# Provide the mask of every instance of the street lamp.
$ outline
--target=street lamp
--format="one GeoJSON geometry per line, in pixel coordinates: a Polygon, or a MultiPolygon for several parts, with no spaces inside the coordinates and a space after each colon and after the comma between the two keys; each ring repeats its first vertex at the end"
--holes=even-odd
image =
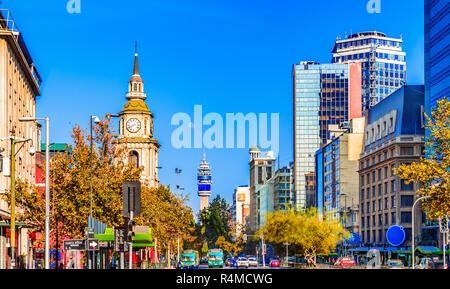
{"type": "Polygon", "coordinates": [[[96,116],[91,116],[90,119],[90,134],[91,138],[90,149],[90,216],[92,219],[92,189],[92,164],[93,146],[93,118],[95,123],[99,123],[100,121],[98,117],[96,116]]]}
{"type": "Polygon", "coordinates": [[[49,263],[50,255],[49,243],[50,237],[49,238],[50,224],[50,214],[49,201],[50,197],[49,184],[49,148],[50,144],[49,139],[49,117],[43,118],[27,117],[23,117],[18,120],[24,122],[28,122],[32,121],[35,122],[39,120],[45,120],[46,124],[46,163],[45,168],[46,172],[45,191],[45,269],[49,269],[50,267],[49,263]]]}
{"type": "Polygon", "coordinates": [[[181,169],[175,168],[175,172],[177,175],[177,194],[178,194],[180,186],[179,185],[179,175],[182,171],[181,169]]]}
{"type": "Polygon", "coordinates": [[[415,220],[414,215],[415,217],[414,210],[415,206],[418,202],[418,201],[423,199],[425,198],[429,198],[429,196],[425,196],[418,198],[414,203],[412,207],[412,269],[415,269],[415,264],[414,266],[415,260],[415,239],[414,228],[415,220]]]}
{"type": "MultiPolygon", "coordinates": [[[[19,139],[15,137],[15,133],[14,128],[11,132],[12,136],[9,136],[4,138],[0,138],[0,140],[11,140],[11,161],[10,165],[11,189],[11,210],[10,229],[11,235],[10,239],[11,255],[11,259],[10,266],[13,270],[15,267],[15,157],[16,153],[15,146],[18,143],[24,143],[32,139],[24,139],[16,140],[19,139]]],[[[29,153],[34,156],[35,151],[34,147],[31,147],[29,153]]]]}

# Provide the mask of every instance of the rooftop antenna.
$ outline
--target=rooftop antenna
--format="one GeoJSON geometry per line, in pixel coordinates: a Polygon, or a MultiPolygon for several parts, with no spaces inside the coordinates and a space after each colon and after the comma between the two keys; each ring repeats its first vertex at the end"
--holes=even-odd
{"type": "Polygon", "coordinates": [[[135,53],[137,56],[137,52],[138,46],[137,41],[135,41],[135,53]]]}

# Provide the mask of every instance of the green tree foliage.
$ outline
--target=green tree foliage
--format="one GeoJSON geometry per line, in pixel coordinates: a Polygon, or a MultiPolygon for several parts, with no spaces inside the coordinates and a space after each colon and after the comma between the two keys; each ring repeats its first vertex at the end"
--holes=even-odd
{"type": "Polygon", "coordinates": [[[406,181],[404,183],[417,182],[421,185],[417,193],[420,196],[426,196],[430,197],[423,200],[423,206],[428,218],[435,219],[450,214],[450,102],[446,99],[438,101],[437,108],[432,110],[431,117],[426,116],[427,120],[426,128],[430,134],[426,139],[426,143],[425,147],[426,157],[422,157],[418,163],[413,163],[410,165],[402,165],[395,170],[395,174],[406,181]]]}
{"type": "Polygon", "coordinates": [[[266,223],[257,233],[256,239],[262,234],[266,241],[277,244],[288,242],[293,245],[296,251],[304,255],[307,261],[309,266],[317,267],[316,260],[317,254],[328,254],[334,251],[337,243],[347,237],[348,233],[344,230],[339,222],[335,220],[323,220],[317,216],[317,210],[298,211],[288,210],[286,211],[277,211],[268,213],[266,217],[266,223]]]}
{"type": "Polygon", "coordinates": [[[201,232],[203,236],[205,242],[207,242],[209,248],[215,248],[217,239],[221,236],[227,241],[230,241],[230,237],[229,237],[231,218],[229,214],[229,206],[225,200],[218,195],[211,202],[208,207],[201,211],[199,215],[202,227],[201,232]]]}

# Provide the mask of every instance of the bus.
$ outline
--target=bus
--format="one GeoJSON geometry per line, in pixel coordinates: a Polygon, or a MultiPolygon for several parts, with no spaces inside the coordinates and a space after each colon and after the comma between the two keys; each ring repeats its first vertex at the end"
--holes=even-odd
{"type": "Polygon", "coordinates": [[[179,265],[181,269],[198,269],[199,265],[199,255],[198,251],[192,250],[183,250],[180,255],[180,265],[179,265]]]}
{"type": "Polygon", "coordinates": [[[209,268],[218,267],[223,268],[224,264],[224,257],[223,250],[221,249],[209,249],[208,252],[207,256],[208,258],[208,266],[209,268]]]}

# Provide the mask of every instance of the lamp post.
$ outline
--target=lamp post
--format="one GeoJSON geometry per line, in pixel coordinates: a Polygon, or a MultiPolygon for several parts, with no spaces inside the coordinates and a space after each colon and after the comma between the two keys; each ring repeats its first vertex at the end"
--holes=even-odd
{"type": "Polygon", "coordinates": [[[415,217],[414,210],[415,206],[418,202],[418,201],[423,199],[425,198],[429,198],[429,196],[424,196],[419,198],[414,202],[414,203],[412,207],[412,269],[415,269],[415,232],[414,228],[415,220],[414,215],[415,217]]]}
{"type": "MultiPolygon", "coordinates": [[[[347,198],[347,194],[343,193],[341,193],[339,194],[340,198],[342,195],[344,198],[344,214],[343,212],[344,217],[343,221],[344,227],[347,227],[347,217],[346,212],[347,208],[346,203],[347,198]]],[[[344,255],[346,255],[346,243],[344,238],[344,242],[343,251],[344,255]]],[[[342,208],[341,211],[342,213],[342,208]]]]}
{"type": "Polygon", "coordinates": [[[50,236],[50,210],[49,205],[50,201],[49,178],[49,149],[50,145],[49,138],[49,118],[22,117],[18,120],[22,122],[32,121],[45,120],[46,124],[46,145],[45,143],[46,151],[46,163],[45,168],[46,172],[45,183],[45,268],[48,269],[50,268],[50,250],[49,246],[50,236]]]}
{"type": "Polygon", "coordinates": [[[177,175],[177,195],[179,192],[179,187],[180,189],[179,182],[179,176],[182,171],[181,169],[175,168],[175,172],[177,175]]]}
{"type": "MultiPolygon", "coordinates": [[[[10,240],[11,256],[10,265],[11,269],[15,269],[15,230],[16,232],[15,225],[15,160],[16,150],[15,146],[19,143],[24,143],[32,139],[19,139],[15,137],[15,131],[14,128],[11,132],[11,136],[6,137],[0,139],[1,140],[11,140],[11,161],[10,166],[11,186],[10,191],[11,189],[11,208],[10,231],[10,235],[11,233],[10,240]]],[[[30,154],[34,154],[35,150],[32,146],[30,149],[30,154]]],[[[17,151],[21,150],[19,148],[17,151]]]]}
{"type": "Polygon", "coordinates": [[[90,134],[91,138],[90,147],[90,216],[92,219],[92,211],[93,207],[92,202],[92,190],[93,192],[92,185],[92,164],[93,146],[93,118],[95,123],[99,123],[100,121],[98,117],[96,116],[91,116],[90,119],[90,134]]]}

